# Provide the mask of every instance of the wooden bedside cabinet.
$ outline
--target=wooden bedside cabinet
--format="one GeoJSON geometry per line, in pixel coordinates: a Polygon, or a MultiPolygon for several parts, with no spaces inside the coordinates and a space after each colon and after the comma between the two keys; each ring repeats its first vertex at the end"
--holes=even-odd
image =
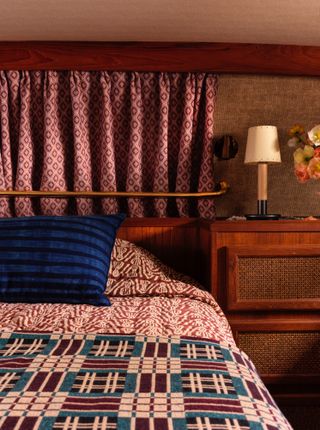
{"type": "Polygon", "coordinates": [[[280,220],[278,221],[218,221],[210,223],[203,221],[200,233],[204,251],[211,255],[211,291],[223,309],[230,323],[238,346],[248,354],[255,364],[260,374],[280,405],[289,406],[296,405],[300,407],[303,402],[319,414],[317,418],[320,427],[320,221],[280,220]]]}

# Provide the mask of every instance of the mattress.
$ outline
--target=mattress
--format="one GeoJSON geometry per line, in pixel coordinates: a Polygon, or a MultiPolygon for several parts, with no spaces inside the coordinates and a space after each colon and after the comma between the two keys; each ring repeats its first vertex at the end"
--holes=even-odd
{"type": "Polygon", "coordinates": [[[108,307],[96,307],[91,305],[0,303],[0,429],[24,429],[143,430],[198,430],[291,429],[290,425],[277,407],[249,358],[236,347],[228,322],[213,297],[194,281],[165,266],[147,251],[128,242],[117,239],[114,247],[106,292],[112,305],[108,307]]]}

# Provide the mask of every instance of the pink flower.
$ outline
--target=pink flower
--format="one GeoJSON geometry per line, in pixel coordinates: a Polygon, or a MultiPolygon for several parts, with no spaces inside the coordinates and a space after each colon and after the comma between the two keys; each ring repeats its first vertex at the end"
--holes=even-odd
{"type": "Polygon", "coordinates": [[[287,143],[288,146],[292,148],[298,147],[297,146],[299,143],[299,139],[297,137],[293,137],[289,139],[287,143]]]}
{"type": "Polygon", "coordinates": [[[317,147],[316,149],[315,147],[314,154],[313,156],[317,158],[318,157],[319,159],[320,155],[320,147],[317,147]]]}
{"type": "Polygon", "coordinates": [[[314,179],[319,180],[320,178],[320,157],[313,157],[309,162],[307,169],[308,174],[311,179],[314,179]]]}
{"type": "MultiPolygon", "coordinates": [[[[295,164],[295,174],[299,182],[303,183],[310,179],[310,177],[308,171],[308,167],[306,164],[300,163],[299,164],[295,164]]],[[[320,159],[319,160],[320,162],[320,159]]]]}

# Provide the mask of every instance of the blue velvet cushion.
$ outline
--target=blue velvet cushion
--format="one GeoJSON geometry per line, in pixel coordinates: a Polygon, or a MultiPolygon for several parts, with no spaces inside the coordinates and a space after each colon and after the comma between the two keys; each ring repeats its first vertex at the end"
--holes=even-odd
{"type": "Polygon", "coordinates": [[[109,268],[111,255],[117,230],[124,218],[124,214],[103,216],[78,216],[58,217],[42,216],[0,219],[0,301],[8,302],[51,303],[61,303],[88,304],[102,306],[107,306],[111,304],[104,294],[109,268]]]}

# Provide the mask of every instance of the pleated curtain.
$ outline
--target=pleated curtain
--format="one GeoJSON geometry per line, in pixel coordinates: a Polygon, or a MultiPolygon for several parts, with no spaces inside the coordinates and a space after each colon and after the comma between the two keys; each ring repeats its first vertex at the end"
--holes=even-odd
{"type": "MultiPolygon", "coordinates": [[[[212,146],[217,79],[215,75],[202,73],[198,74],[117,72],[49,71],[1,71],[0,76],[0,146],[0,189],[10,190],[83,191],[125,191],[188,192],[213,190],[214,184],[212,154],[212,146]]],[[[1,197],[0,216],[61,215],[73,213],[81,214],[126,212],[130,217],[157,216],[198,216],[211,219],[216,214],[213,199],[202,199],[198,201],[183,199],[117,199],[113,198],[95,199],[80,198],[74,199],[40,198],[36,199],[21,197],[13,199],[1,197]]]]}

